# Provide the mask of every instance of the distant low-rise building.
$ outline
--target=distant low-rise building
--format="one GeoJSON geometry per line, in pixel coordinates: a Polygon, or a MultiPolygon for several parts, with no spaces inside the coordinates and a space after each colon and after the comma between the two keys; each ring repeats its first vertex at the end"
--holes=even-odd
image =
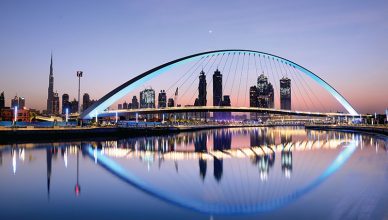
{"type": "Polygon", "coordinates": [[[8,107],[3,107],[5,108],[1,108],[0,111],[0,121],[12,121],[13,115],[14,113],[12,109],[8,107]]]}
{"type": "MultiPolygon", "coordinates": [[[[32,121],[30,119],[30,111],[26,109],[18,109],[17,116],[17,121],[22,122],[28,122],[32,121]]],[[[14,114],[12,120],[12,121],[16,119],[14,119],[14,114]]]]}
{"type": "MultiPolygon", "coordinates": [[[[8,107],[7,107],[0,109],[0,121],[14,121],[15,119],[15,109],[12,109],[8,107]]],[[[32,118],[31,118],[30,114],[30,110],[26,109],[17,109],[17,116],[16,120],[19,122],[30,122],[32,118]]]]}
{"type": "Polygon", "coordinates": [[[169,98],[168,101],[168,107],[174,107],[175,106],[174,99],[173,98],[169,98]]]}

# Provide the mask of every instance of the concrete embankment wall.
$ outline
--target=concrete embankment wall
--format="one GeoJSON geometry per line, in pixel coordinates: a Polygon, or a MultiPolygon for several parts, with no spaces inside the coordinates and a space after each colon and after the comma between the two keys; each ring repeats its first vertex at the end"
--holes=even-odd
{"type": "Polygon", "coordinates": [[[137,136],[141,135],[145,136],[150,135],[156,135],[173,133],[194,131],[199,130],[212,129],[234,127],[242,127],[240,126],[220,126],[216,125],[214,126],[195,126],[159,127],[111,127],[105,128],[101,127],[91,128],[22,128],[12,128],[0,129],[0,142],[8,141],[27,140],[56,140],[69,139],[84,138],[107,137],[122,137],[137,136]]]}
{"type": "Polygon", "coordinates": [[[82,138],[109,137],[137,136],[140,135],[156,135],[170,133],[174,132],[178,132],[178,130],[173,128],[169,129],[147,128],[125,128],[112,127],[108,128],[62,128],[40,129],[0,129],[0,142],[5,143],[10,142],[32,140],[62,140],[82,138]]]}
{"type": "Polygon", "coordinates": [[[347,126],[329,125],[306,125],[305,127],[306,129],[323,130],[334,130],[360,132],[364,132],[371,133],[380,134],[388,136],[388,127],[382,127],[362,126],[347,126]]]}
{"type": "Polygon", "coordinates": [[[247,127],[266,127],[277,126],[275,125],[198,125],[196,126],[182,126],[160,127],[107,127],[85,128],[60,128],[62,127],[54,128],[0,128],[0,143],[9,143],[20,142],[35,141],[48,140],[52,141],[84,139],[91,138],[123,137],[138,136],[148,136],[159,135],[182,132],[187,132],[210,129],[230,128],[247,127]]]}

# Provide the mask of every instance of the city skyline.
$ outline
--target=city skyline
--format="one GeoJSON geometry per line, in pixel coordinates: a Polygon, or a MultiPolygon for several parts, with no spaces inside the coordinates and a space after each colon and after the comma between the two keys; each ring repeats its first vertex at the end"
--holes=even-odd
{"type": "MultiPolygon", "coordinates": [[[[278,99],[280,100],[277,107],[275,101],[274,88],[269,78],[263,72],[258,76],[256,85],[250,87],[249,91],[249,106],[254,107],[287,110],[295,109],[291,103],[291,79],[286,75],[292,74],[294,70],[287,70],[287,68],[279,66],[280,72],[279,92],[278,99]]],[[[62,104],[61,106],[58,92],[53,92],[54,88],[53,63],[53,57],[51,53],[50,61],[49,84],[48,89],[47,110],[42,111],[44,115],[54,115],[59,116],[60,114],[83,112],[98,100],[91,100],[88,93],[84,93],[82,101],[82,105],[77,105],[81,100],[78,96],[79,101],[75,99],[70,103],[69,96],[66,92],[62,96],[62,104]]],[[[140,108],[163,108],[167,107],[167,95],[164,89],[160,90],[157,101],[155,90],[150,87],[140,91],[140,108]]],[[[211,82],[213,82],[213,91],[210,96],[213,106],[231,106],[230,95],[223,96],[222,87],[223,82],[221,72],[217,67],[212,76],[211,82]],[[224,102],[222,98],[227,99],[224,102]]],[[[178,107],[183,106],[207,106],[207,86],[206,79],[209,74],[205,73],[203,67],[199,75],[198,96],[193,105],[180,103],[175,103],[178,107]]],[[[12,110],[16,106],[20,109],[25,109],[25,101],[24,97],[16,97],[10,101],[12,110]]],[[[132,109],[132,103],[124,101],[123,104],[118,103],[118,109],[132,109]]],[[[179,87],[177,87],[175,92],[174,101],[176,102],[179,87]]],[[[214,113],[214,119],[220,118],[222,114],[214,113]]],[[[251,119],[257,119],[257,115],[251,113],[251,119]]],[[[248,70],[250,65],[250,54],[248,54],[248,70]]],[[[225,52],[218,61],[220,65],[225,52]]],[[[258,65],[255,57],[253,55],[255,66],[258,65]]],[[[248,86],[248,74],[247,76],[245,85],[248,86]]],[[[225,66],[230,54],[228,54],[223,69],[225,66]]],[[[212,67],[215,62],[218,59],[214,57],[212,67]]],[[[237,61],[235,74],[236,76],[238,65],[237,61]]],[[[244,65],[245,54],[243,52],[243,63],[244,65]]],[[[263,60],[264,63],[267,69],[267,61],[263,60]]],[[[244,66],[242,66],[241,77],[242,77],[244,66]]],[[[240,91],[238,89],[237,102],[238,100],[240,91]]],[[[2,101],[4,100],[4,93],[2,93],[2,101]]],[[[271,61],[269,64],[273,72],[271,61]]],[[[168,107],[175,106],[170,104],[168,107]]],[[[206,71],[212,71],[211,68],[206,71]]],[[[243,90],[248,88],[242,87],[243,90]]],[[[310,86],[307,84],[302,86],[310,86]]],[[[307,92],[307,88],[303,88],[307,92]]],[[[136,98],[136,94],[132,99],[136,98]]],[[[256,68],[256,75],[258,73],[256,68]]],[[[176,83],[182,79],[180,78],[176,83]]],[[[259,57],[261,66],[261,60],[259,57]]]]}
{"type": "Polygon", "coordinates": [[[157,0],[144,1],[134,0],[1,0],[0,5],[0,132],[1,219],[217,219],[386,219],[388,215],[388,189],[386,185],[388,174],[388,0],[342,0],[313,1],[309,0],[280,1],[250,0],[197,1],[157,0]]]}
{"type": "Polygon", "coordinates": [[[54,74],[56,78],[56,90],[60,95],[66,93],[73,97],[77,97],[77,80],[74,75],[77,70],[84,70],[85,76],[82,80],[82,93],[86,91],[97,99],[122,83],[151,68],[179,57],[197,52],[215,49],[235,48],[254,49],[279,55],[294,60],[321,76],[341,92],[360,113],[383,113],[388,105],[388,101],[385,96],[388,92],[385,84],[388,66],[384,59],[388,54],[385,42],[388,34],[387,27],[387,5],[383,0],[366,5],[361,1],[352,1],[352,4],[336,4],[332,2],[311,4],[305,1],[286,3],[273,2],[262,7],[243,8],[231,2],[221,5],[210,4],[205,6],[168,2],[162,7],[152,7],[148,13],[153,16],[140,13],[131,13],[138,9],[143,13],[147,5],[138,2],[132,3],[120,1],[115,4],[100,3],[92,7],[90,2],[77,3],[73,2],[63,7],[57,4],[43,1],[34,4],[26,2],[22,7],[17,3],[1,2],[0,27],[8,34],[0,36],[0,43],[3,49],[0,53],[1,60],[0,71],[2,76],[7,75],[6,80],[1,80],[0,91],[5,91],[7,104],[16,94],[26,97],[29,107],[44,110],[47,102],[43,98],[47,84],[47,72],[51,50],[54,56],[54,74]],[[252,14],[251,20],[239,19],[229,19],[227,15],[232,14],[236,17],[242,17],[247,13],[252,14]],[[112,19],[104,20],[96,16],[106,9],[110,9],[105,14],[112,19]],[[160,44],[160,38],[151,34],[155,30],[163,36],[163,44],[160,44]],[[196,21],[190,29],[183,21],[196,21]],[[306,12],[312,21],[307,21],[300,15],[306,12]],[[141,19],[145,28],[140,28],[140,24],[133,21],[141,19]],[[47,30],[50,34],[43,36],[39,31],[47,30]],[[101,29],[111,31],[111,35],[104,34],[101,29]],[[363,74],[368,74],[368,80],[362,80],[363,74]],[[187,14],[182,11],[189,8],[193,10],[187,14]],[[104,78],[107,73],[115,77],[104,78]],[[288,17],[295,18],[288,24],[288,17]],[[207,18],[213,20],[210,24],[206,22],[207,18]],[[197,38],[195,46],[190,42],[197,38]],[[27,27],[24,31],[16,27],[23,27],[27,27]],[[363,18],[359,18],[358,14],[363,14],[363,18]],[[311,27],[309,31],[302,28],[311,27]],[[43,10],[49,13],[38,13],[43,10]],[[25,38],[20,42],[21,36],[25,38]],[[33,81],[33,85],[28,84],[33,81]]]}

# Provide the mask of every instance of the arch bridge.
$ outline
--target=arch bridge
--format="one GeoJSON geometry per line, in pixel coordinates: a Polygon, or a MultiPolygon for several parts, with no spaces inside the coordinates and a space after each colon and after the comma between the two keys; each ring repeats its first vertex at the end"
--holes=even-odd
{"type": "MultiPolygon", "coordinates": [[[[147,71],[131,79],[108,93],[82,113],[79,118],[87,120],[104,115],[109,115],[115,113],[142,113],[146,114],[159,113],[200,112],[259,112],[271,114],[326,117],[335,116],[360,116],[350,103],[332,86],[316,74],[304,67],[290,60],[271,54],[254,50],[234,49],[227,49],[225,50],[218,50],[199,53],[180,58],[163,64],[147,71]],[[136,109],[117,111],[108,111],[109,107],[127,95],[157,76],[162,74],[178,66],[194,61],[198,62],[201,60],[210,59],[216,57],[222,57],[219,64],[225,55],[226,58],[225,67],[230,55],[233,56],[232,63],[236,53],[237,55],[244,54],[242,61],[244,65],[244,59],[247,55],[248,63],[248,71],[249,69],[249,59],[254,58],[256,67],[256,59],[260,59],[260,67],[262,58],[265,63],[265,67],[268,72],[269,66],[279,72],[291,73],[298,76],[303,75],[317,84],[331,95],[348,113],[333,113],[313,111],[306,111],[284,110],[272,108],[244,107],[208,106],[210,105],[178,107],[146,109],[136,109]]],[[[236,78],[239,60],[237,60],[233,79],[236,78]]],[[[241,67],[240,83],[243,76],[244,67],[241,67]]],[[[305,93],[299,90],[299,95],[305,93]]],[[[310,88],[305,91],[314,91],[310,88]]],[[[230,64],[229,72],[233,65],[230,64]]],[[[233,85],[231,92],[233,92],[233,85]]]]}

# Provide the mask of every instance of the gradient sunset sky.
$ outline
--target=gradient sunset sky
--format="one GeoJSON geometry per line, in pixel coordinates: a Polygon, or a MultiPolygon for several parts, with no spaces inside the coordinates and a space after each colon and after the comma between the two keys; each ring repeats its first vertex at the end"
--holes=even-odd
{"type": "Polygon", "coordinates": [[[6,97],[6,105],[10,106],[10,99],[17,94],[26,98],[28,107],[43,110],[46,106],[50,56],[52,50],[54,57],[55,90],[60,94],[69,93],[72,100],[77,95],[77,79],[74,73],[78,70],[83,70],[85,74],[82,83],[82,91],[90,94],[91,98],[97,99],[136,75],[161,64],[180,57],[203,51],[234,48],[258,50],[285,57],[311,70],[327,81],[342,94],[346,97],[356,110],[363,113],[384,112],[388,105],[388,1],[363,1],[359,0],[339,1],[183,1],[176,0],[144,1],[91,1],[85,0],[79,1],[33,0],[35,1],[1,0],[0,5],[0,92],[4,90],[6,97]]]}

